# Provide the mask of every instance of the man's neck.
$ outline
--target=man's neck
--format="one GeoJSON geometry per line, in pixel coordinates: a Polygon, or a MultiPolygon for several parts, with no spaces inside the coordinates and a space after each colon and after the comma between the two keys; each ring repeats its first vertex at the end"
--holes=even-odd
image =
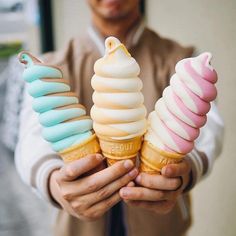
{"type": "Polygon", "coordinates": [[[120,41],[125,43],[127,38],[127,36],[131,28],[135,26],[140,19],[141,17],[138,11],[131,13],[134,15],[130,16],[130,15],[126,18],[121,19],[117,20],[110,20],[104,19],[94,13],[92,17],[93,23],[98,30],[104,38],[112,35],[113,36],[114,36],[121,40],[120,41]]]}

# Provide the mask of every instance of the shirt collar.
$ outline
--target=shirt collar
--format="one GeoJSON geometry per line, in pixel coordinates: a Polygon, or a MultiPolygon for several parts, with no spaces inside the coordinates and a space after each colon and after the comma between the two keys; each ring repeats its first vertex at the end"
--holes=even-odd
{"type": "MultiPolygon", "coordinates": [[[[141,37],[143,33],[145,28],[145,24],[143,20],[140,20],[131,30],[128,35],[127,38],[126,46],[128,49],[136,45],[141,37]]],[[[94,25],[90,25],[88,28],[88,34],[97,47],[101,55],[104,55],[105,48],[104,45],[104,38],[96,28],[94,25]]]]}

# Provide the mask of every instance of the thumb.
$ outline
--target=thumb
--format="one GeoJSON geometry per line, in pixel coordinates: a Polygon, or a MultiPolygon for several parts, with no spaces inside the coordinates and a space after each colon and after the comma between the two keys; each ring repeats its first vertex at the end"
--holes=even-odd
{"type": "Polygon", "coordinates": [[[61,181],[72,181],[76,179],[80,176],[91,170],[100,164],[104,159],[104,157],[100,154],[90,154],[78,160],[73,161],[67,164],[61,168],[59,172],[59,176],[58,176],[61,181]]]}

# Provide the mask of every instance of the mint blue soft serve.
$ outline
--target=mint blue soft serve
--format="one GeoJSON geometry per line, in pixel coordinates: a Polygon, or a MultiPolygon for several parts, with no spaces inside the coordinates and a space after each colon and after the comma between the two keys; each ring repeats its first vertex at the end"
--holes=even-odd
{"type": "Polygon", "coordinates": [[[92,134],[92,120],[88,117],[86,115],[85,109],[81,106],[79,104],[78,98],[74,96],[68,96],[68,92],[70,92],[71,88],[63,79],[62,73],[58,68],[46,65],[41,62],[28,53],[23,51],[19,56],[19,61],[27,66],[23,74],[23,78],[28,84],[27,88],[29,93],[33,98],[33,110],[39,114],[39,121],[43,127],[43,131],[42,132],[44,139],[51,143],[54,150],[58,152],[62,151],[74,145],[79,144],[89,138],[92,134]]]}

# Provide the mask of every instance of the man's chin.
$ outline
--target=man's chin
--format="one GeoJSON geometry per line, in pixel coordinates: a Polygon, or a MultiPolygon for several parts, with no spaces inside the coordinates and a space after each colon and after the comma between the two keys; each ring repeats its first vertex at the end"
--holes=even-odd
{"type": "Polygon", "coordinates": [[[100,14],[104,19],[109,20],[120,20],[125,18],[129,15],[128,14],[123,12],[117,11],[105,11],[107,12],[103,12],[100,14]]]}

